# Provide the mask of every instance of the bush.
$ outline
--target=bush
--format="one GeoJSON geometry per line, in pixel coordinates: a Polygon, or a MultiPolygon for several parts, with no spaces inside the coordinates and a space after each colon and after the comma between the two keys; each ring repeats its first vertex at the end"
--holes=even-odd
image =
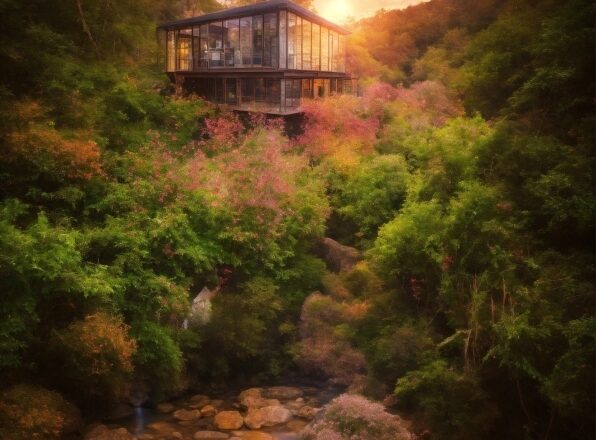
{"type": "Polygon", "coordinates": [[[399,417],[386,412],[382,404],[372,402],[362,396],[343,394],[332,401],[326,409],[323,416],[305,429],[302,434],[302,440],[367,440],[371,439],[380,440],[406,440],[416,438],[403,425],[399,417]]]}
{"type": "Polygon", "coordinates": [[[134,365],[138,376],[146,381],[156,392],[166,391],[175,387],[179,381],[183,366],[182,354],[180,349],[171,337],[167,329],[159,325],[149,321],[145,321],[134,324],[131,332],[135,338],[138,346],[134,356],[134,365]]]}
{"type": "Polygon", "coordinates": [[[78,395],[100,400],[118,397],[124,394],[130,375],[133,370],[133,359],[136,349],[136,342],[128,335],[128,327],[118,318],[111,316],[104,312],[98,312],[88,316],[83,320],[75,321],[64,330],[55,334],[54,341],[62,358],[64,367],[61,373],[67,387],[71,385],[78,395]]]}
{"type": "Polygon", "coordinates": [[[7,390],[3,391],[0,400],[0,437],[7,440],[40,440],[61,438],[63,434],[71,433],[79,427],[81,421],[78,409],[62,398],[61,394],[39,387],[21,384],[14,386],[7,390]]]}
{"type": "Polygon", "coordinates": [[[418,415],[417,420],[419,427],[429,428],[432,433],[432,438],[445,439],[472,439],[485,438],[492,428],[497,415],[495,408],[488,401],[488,397],[482,389],[472,374],[462,374],[451,368],[442,360],[436,360],[420,369],[410,372],[397,381],[395,393],[402,407],[411,410],[415,410],[418,415]]]}

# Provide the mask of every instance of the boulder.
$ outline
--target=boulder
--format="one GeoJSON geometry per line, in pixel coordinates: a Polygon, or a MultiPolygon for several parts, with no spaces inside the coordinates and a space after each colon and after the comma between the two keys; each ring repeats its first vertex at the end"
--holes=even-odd
{"type": "Polygon", "coordinates": [[[161,403],[157,405],[157,411],[161,413],[166,414],[173,412],[175,410],[175,406],[173,404],[169,403],[161,403]]]}
{"type": "Polygon", "coordinates": [[[299,388],[295,387],[282,386],[278,386],[274,387],[266,388],[265,395],[268,398],[283,400],[289,400],[296,399],[303,396],[303,391],[299,388]]]}
{"type": "Polygon", "coordinates": [[[308,420],[312,420],[318,412],[320,409],[305,405],[298,412],[298,417],[303,418],[308,420]]]}
{"type": "Polygon", "coordinates": [[[179,409],[181,410],[177,410],[173,413],[173,417],[181,421],[190,421],[195,420],[201,418],[202,414],[200,410],[194,409],[179,409]]]}
{"type": "Polygon", "coordinates": [[[239,400],[241,405],[248,409],[253,408],[261,408],[267,406],[275,406],[280,405],[279,400],[275,399],[270,399],[263,397],[264,390],[261,388],[251,388],[242,392],[239,396],[239,400]]]}
{"type": "Polygon", "coordinates": [[[95,427],[91,430],[85,435],[84,440],[134,440],[134,436],[125,428],[120,428],[110,429],[108,426],[100,424],[95,427]]]}
{"type": "Polygon", "coordinates": [[[358,261],[360,255],[357,249],[343,245],[336,241],[330,238],[324,238],[321,242],[320,246],[322,255],[330,269],[335,272],[341,272],[350,270],[358,261]]]}
{"type": "Polygon", "coordinates": [[[222,411],[217,414],[214,419],[214,423],[218,429],[229,430],[235,430],[241,428],[244,422],[244,419],[238,411],[222,411]]]}
{"type": "Polygon", "coordinates": [[[292,420],[288,422],[285,426],[287,429],[295,433],[299,433],[300,432],[307,426],[308,422],[304,420],[296,419],[297,420],[292,420]]]}
{"type": "Polygon", "coordinates": [[[213,406],[209,404],[207,405],[206,405],[201,409],[201,413],[203,417],[214,417],[217,412],[216,408],[213,406]]]}
{"type": "Polygon", "coordinates": [[[213,440],[228,439],[228,434],[220,432],[214,431],[199,431],[194,434],[193,438],[196,440],[213,440]]]}
{"type": "Polygon", "coordinates": [[[259,429],[264,426],[273,426],[286,423],[293,418],[290,410],[282,406],[278,405],[279,406],[269,406],[261,408],[251,409],[250,408],[244,420],[245,424],[251,429],[259,429]]]}

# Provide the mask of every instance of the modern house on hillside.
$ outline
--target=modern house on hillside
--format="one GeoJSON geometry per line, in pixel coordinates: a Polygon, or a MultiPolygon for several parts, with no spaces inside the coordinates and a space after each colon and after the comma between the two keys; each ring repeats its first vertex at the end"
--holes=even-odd
{"type": "Polygon", "coordinates": [[[357,83],[346,73],[345,60],[345,41],[346,30],[287,0],[271,0],[247,6],[224,10],[196,17],[161,24],[158,28],[164,59],[165,70],[177,86],[217,103],[227,105],[236,110],[257,111],[281,115],[297,113],[303,99],[322,97],[339,93],[356,93],[357,83]]]}

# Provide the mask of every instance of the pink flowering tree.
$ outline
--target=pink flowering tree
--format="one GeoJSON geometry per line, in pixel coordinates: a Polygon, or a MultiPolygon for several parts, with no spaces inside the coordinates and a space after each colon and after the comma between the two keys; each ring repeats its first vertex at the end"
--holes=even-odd
{"type": "Polygon", "coordinates": [[[417,438],[407,429],[402,421],[398,416],[387,413],[383,405],[371,401],[359,395],[343,394],[332,401],[324,410],[323,416],[307,427],[302,433],[302,440],[413,440],[417,438]]]}

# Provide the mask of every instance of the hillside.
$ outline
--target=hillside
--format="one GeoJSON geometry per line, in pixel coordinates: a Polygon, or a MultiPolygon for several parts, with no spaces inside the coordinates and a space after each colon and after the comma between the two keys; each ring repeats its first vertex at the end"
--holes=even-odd
{"type": "Polygon", "coordinates": [[[316,391],[300,383],[305,396],[320,394],[330,386],[350,395],[339,397],[299,435],[309,440],[424,438],[441,439],[594,439],[595,337],[594,53],[594,4],[586,0],[490,0],[476,1],[434,0],[398,11],[385,11],[354,24],[348,52],[350,68],[360,77],[362,97],[337,96],[305,103],[300,134],[288,136],[282,120],[254,114],[244,119],[193,96],[177,95],[158,64],[155,23],[220,8],[215,1],[80,0],[54,3],[8,0],[0,2],[0,237],[0,437],[8,439],[81,438],[90,425],[123,407],[152,408],[185,395],[185,410],[221,399],[231,412],[284,404],[284,411],[317,404],[270,386],[304,380],[326,384],[316,391]],[[202,292],[210,293],[206,316],[197,317],[192,301],[202,292]],[[262,391],[239,394],[239,390],[257,385],[262,391]],[[213,396],[193,400],[191,392],[213,396]]]}

